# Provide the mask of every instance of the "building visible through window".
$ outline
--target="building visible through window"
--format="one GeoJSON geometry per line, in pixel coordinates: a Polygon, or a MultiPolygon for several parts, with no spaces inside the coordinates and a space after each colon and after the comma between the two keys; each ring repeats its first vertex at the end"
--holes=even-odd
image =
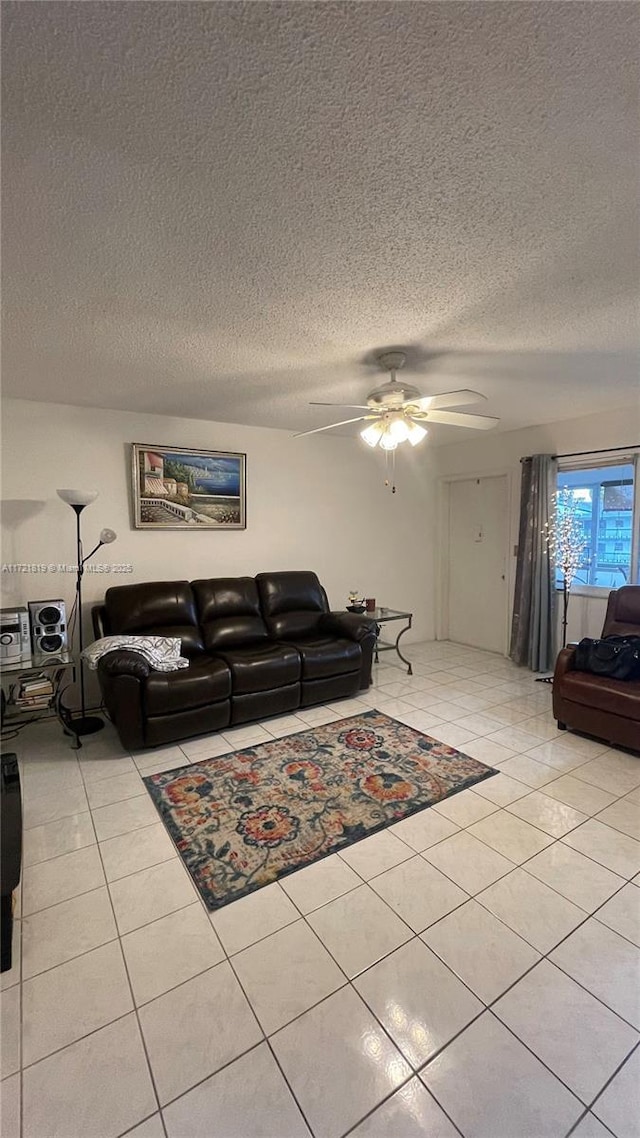
{"type": "MultiPolygon", "coordinates": [[[[615,466],[603,466],[586,469],[559,470],[557,484],[559,490],[566,488],[571,492],[571,501],[583,531],[585,547],[573,585],[588,585],[611,589],[633,582],[633,567],[637,560],[636,549],[638,538],[634,533],[634,502],[635,464],[631,462],[615,466]]],[[[562,588],[562,574],[558,571],[556,584],[562,588]]]]}

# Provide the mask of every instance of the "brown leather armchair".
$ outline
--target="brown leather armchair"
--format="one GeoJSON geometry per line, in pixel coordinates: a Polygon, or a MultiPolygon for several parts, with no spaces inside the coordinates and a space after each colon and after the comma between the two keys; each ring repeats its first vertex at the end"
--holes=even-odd
{"type": "MultiPolygon", "coordinates": [[[[574,666],[575,645],[561,650],[557,659],[553,682],[553,713],[561,730],[568,727],[592,735],[609,743],[640,751],[640,680],[621,681],[576,670],[574,666]]],[[[640,636],[640,586],[625,586],[610,593],[602,636],[621,635],[640,636]]]]}

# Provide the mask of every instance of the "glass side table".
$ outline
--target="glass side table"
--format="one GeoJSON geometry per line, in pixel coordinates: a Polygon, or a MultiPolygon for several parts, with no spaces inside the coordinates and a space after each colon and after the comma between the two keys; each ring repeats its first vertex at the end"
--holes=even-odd
{"type": "Polygon", "coordinates": [[[31,714],[40,719],[55,715],[62,727],[65,734],[71,737],[71,747],[77,750],[82,744],[73,729],[73,719],[62,703],[62,693],[67,686],[75,681],[77,660],[67,651],[53,655],[41,656],[33,655],[28,660],[3,661],[0,670],[2,682],[2,695],[1,716],[3,729],[19,725],[22,717],[31,714]],[[21,694],[22,683],[42,675],[51,681],[51,692],[41,696],[35,695],[31,697],[21,694]]]}
{"type": "Polygon", "coordinates": [[[407,631],[411,629],[413,614],[409,612],[385,607],[379,607],[364,614],[377,622],[378,630],[374,659],[376,663],[379,662],[379,652],[388,651],[395,651],[399,658],[407,667],[407,675],[413,675],[412,663],[404,656],[400,649],[400,640],[407,631]],[[395,621],[406,621],[404,627],[400,629],[394,643],[380,641],[381,625],[395,621]]]}

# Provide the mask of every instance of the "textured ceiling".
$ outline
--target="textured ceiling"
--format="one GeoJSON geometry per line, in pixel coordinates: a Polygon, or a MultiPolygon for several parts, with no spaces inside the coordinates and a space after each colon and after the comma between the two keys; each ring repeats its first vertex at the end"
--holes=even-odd
{"type": "MultiPolygon", "coordinates": [[[[427,393],[472,385],[490,398],[481,410],[501,417],[501,430],[632,404],[638,399],[639,6],[625,2],[315,3],[5,3],[4,8],[4,391],[15,396],[304,430],[348,415],[306,406],[310,399],[359,402],[380,380],[369,360],[375,347],[411,345],[409,379],[427,393]]],[[[457,442],[471,434],[444,426],[432,429],[435,443],[457,442]]]]}

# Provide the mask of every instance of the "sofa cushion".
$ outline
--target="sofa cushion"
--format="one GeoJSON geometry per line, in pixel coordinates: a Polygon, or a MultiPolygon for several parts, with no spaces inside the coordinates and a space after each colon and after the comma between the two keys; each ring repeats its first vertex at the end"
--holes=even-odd
{"type": "Polygon", "coordinates": [[[150,672],[144,686],[145,711],[149,715],[162,715],[199,707],[229,699],[231,692],[231,673],[224,661],[204,656],[200,656],[192,660],[189,669],[168,673],[150,672]]]}
{"type": "Polygon", "coordinates": [[[569,671],[562,676],[560,696],[577,704],[583,704],[614,715],[618,715],[628,719],[640,721],[640,681],[622,681],[578,671],[569,671]]]}
{"type": "Polygon", "coordinates": [[[299,681],[301,672],[300,656],[294,647],[284,644],[275,644],[268,642],[230,650],[224,649],[220,653],[232,673],[232,695],[255,693],[293,684],[299,681]]]}
{"type": "Polygon", "coordinates": [[[108,634],[121,635],[127,634],[180,637],[183,655],[189,656],[202,652],[204,647],[197,617],[194,595],[188,581],[169,581],[136,584],[113,587],[107,590],[105,597],[105,608],[108,634]]]}
{"type": "Polygon", "coordinates": [[[236,577],[232,578],[219,578],[193,581],[192,585],[205,646],[208,651],[216,651],[239,648],[268,640],[268,632],[262,617],[256,583],[252,577],[236,577]]]}
{"type": "Polygon", "coordinates": [[[322,615],[328,612],[329,608],[326,594],[315,573],[308,571],[261,573],[255,577],[262,610],[269,633],[274,639],[290,641],[294,638],[311,636],[317,632],[322,615]]]}
{"type": "Polygon", "coordinates": [[[327,636],[318,636],[287,641],[300,653],[302,669],[302,680],[315,680],[359,671],[362,661],[362,653],[360,647],[356,642],[327,636]]]}

